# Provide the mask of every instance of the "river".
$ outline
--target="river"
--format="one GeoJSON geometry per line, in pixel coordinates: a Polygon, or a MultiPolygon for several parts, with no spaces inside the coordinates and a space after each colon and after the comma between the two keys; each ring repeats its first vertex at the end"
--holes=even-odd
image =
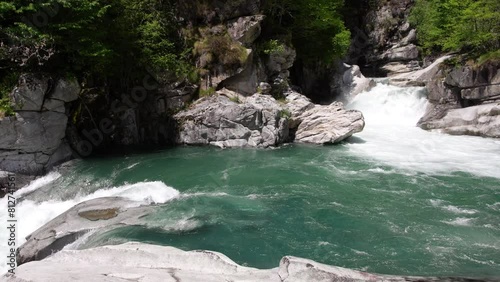
{"type": "MultiPolygon", "coordinates": [[[[94,232],[67,248],[84,248],[135,241],[178,247],[185,250],[206,249],[221,252],[240,264],[261,268],[275,268],[283,255],[304,257],[328,264],[384,274],[411,275],[484,277],[500,276],[500,140],[447,135],[420,130],[415,125],[424,112],[427,102],[423,88],[400,88],[379,83],[374,89],[357,96],[346,106],[363,111],[366,121],[366,130],[340,145],[328,146],[286,145],[276,149],[231,149],[180,147],[152,153],[72,161],[66,168],[37,180],[16,195],[23,200],[18,206],[19,229],[18,239],[26,236],[56,216],[82,201],[107,196],[123,196],[142,204],[155,204],[155,213],[143,218],[143,225],[94,232]]],[[[0,239],[3,245],[7,240],[6,232],[1,232],[0,239]]],[[[6,222],[6,215],[1,213],[0,220],[6,222]]],[[[1,245],[2,258],[7,246],[1,245]]],[[[1,206],[7,206],[3,198],[1,206]]]]}

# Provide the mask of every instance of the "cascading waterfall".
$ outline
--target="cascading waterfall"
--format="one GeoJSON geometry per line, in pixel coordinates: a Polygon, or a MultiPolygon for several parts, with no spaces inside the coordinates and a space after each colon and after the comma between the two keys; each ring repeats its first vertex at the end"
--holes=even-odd
{"type": "Polygon", "coordinates": [[[349,145],[351,151],[355,156],[372,158],[397,168],[413,171],[434,173],[466,172],[482,176],[500,178],[500,170],[497,166],[500,162],[500,140],[463,136],[452,136],[434,132],[424,131],[416,126],[417,122],[424,114],[428,103],[425,94],[425,88],[404,88],[392,86],[379,82],[377,86],[370,91],[362,93],[352,98],[348,106],[350,108],[361,110],[365,116],[366,126],[364,131],[356,136],[355,140],[363,140],[349,145]]]}

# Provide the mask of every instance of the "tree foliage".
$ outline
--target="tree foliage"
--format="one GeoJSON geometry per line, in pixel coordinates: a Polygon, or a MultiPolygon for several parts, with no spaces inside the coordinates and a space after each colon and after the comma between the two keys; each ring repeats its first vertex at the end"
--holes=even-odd
{"type": "Polygon", "coordinates": [[[182,64],[185,47],[177,31],[178,30],[174,15],[174,5],[168,1],[146,0],[42,0],[35,1],[22,0],[16,0],[8,2],[0,2],[0,20],[2,27],[0,34],[1,45],[0,58],[2,65],[14,63],[14,67],[29,69],[43,68],[48,69],[65,69],[72,72],[109,75],[111,73],[120,73],[139,66],[147,66],[175,74],[186,71],[186,66],[182,64]]]}
{"type": "Polygon", "coordinates": [[[265,8],[271,17],[271,21],[278,33],[285,31],[289,33],[288,37],[293,45],[297,50],[298,56],[306,61],[311,60],[319,60],[323,62],[330,63],[335,59],[345,55],[350,45],[350,32],[345,28],[341,13],[343,2],[342,0],[311,0],[307,1],[295,0],[268,0],[265,8]]]}
{"type": "Polygon", "coordinates": [[[429,52],[450,51],[471,51],[475,53],[480,54],[500,49],[500,1],[496,0],[417,0],[416,4],[411,13],[410,20],[413,24],[417,26],[420,44],[429,52]]]}

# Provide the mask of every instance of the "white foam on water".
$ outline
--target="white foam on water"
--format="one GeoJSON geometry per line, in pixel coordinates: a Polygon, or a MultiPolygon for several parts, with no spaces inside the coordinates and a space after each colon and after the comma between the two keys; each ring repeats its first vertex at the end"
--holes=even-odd
{"type": "MultiPolygon", "coordinates": [[[[19,203],[16,208],[16,215],[18,220],[17,227],[17,245],[19,246],[25,242],[25,237],[29,235],[48,222],[69,209],[78,204],[90,200],[105,197],[123,197],[132,201],[132,206],[136,206],[165,203],[179,197],[180,193],[175,189],[166,185],[162,182],[143,182],[135,184],[129,184],[108,189],[99,190],[89,195],[80,195],[71,200],[66,201],[56,200],[52,200],[38,203],[30,200],[25,200],[19,203]]],[[[0,233],[0,255],[3,259],[0,260],[0,273],[7,272],[7,267],[4,262],[6,257],[8,234],[5,230],[0,233]]],[[[60,177],[54,174],[50,174],[45,178],[41,178],[27,187],[28,190],[16,192],[16,196],[22,195],[31,189],[31,191],[42,187],[60,177]]],[[[0,222],[7,222],[7,213],[0,213],[0,222]]],[[[0,207],[7,207],[7,198],[3,198],[0,201],[0,207]]]]}
{"type": "Polygon", "coordinates": [[[354,253],[358,255],[369,256],[369,253],[362,251],[357,250],[355,249],[351,249],[354,253]]]}
{"type": "Polygon", "coordinates": [[[448,174],[452,172],[466,172],[480,176],[500,178],[500,170],[497,165],[500,161],[500,141],[493,139],[465,136],[454,136],[422,130],[415,125],[425,113],[428,102],[425,96],[425,89],[416,87],[408,88],[379,84],[370,91],[362,93],[352,98],[347,107],[351,109],[356,109],[363,112],[366,123],[364,131],[354,135],[363,141],[352,142],[346,145],[351,153],[355,156],[405,170],[431,174],[448,174]]]}
{"type": "Polygon", "coordinates": [[[137,163],[135,163],[127,167],[126,169],[129,169],[127,170],[131,169],[140,164],[139,162],[137,163]]]}
{"type": "Polygon", "coordinates": [[[444,223],[455,226],[472,226],[472,221],[475,219],[471,218],[466,218],[460,217],[455,219],[447,221],[441,221],[444,223]]]}
{"type": "Polygon", "coordinates": [[[196,220],[189,218],[184,218],[177,221],[173,224],[164,226],[161,228],[163,229],[170,232],[181,232],[192,231],[197,229],[204,225],[203,224],[203,223],[197,220],[196,220]]]}
{"type": "Polygon", "coordinates": [[[491,204],[487,204],[487,207],[491,209],[496,211],[500,211],[500,202],[496,202],[496,203],[489,205],[491,204]]]}
{"type": "Polygon", "coordinates": [[[450,205],[442,207],[444,208],[444,209],[453,213],[460,214],[475,214],[478,212],[477,210],[469,209],[462,208],[451,205],[450,205]]]}
{"type": "Polygon", "coordinates": [[[199,192],[195,193],[189,193],[183,194],[179,197],[183,198],[200,197],[221,197],[230,196],[230,195],[224,192],[199,192]]]}
{"type": "Polygon", "coordinates": [[[451,212],[457,214],[469,214],[469,215],[478,213],[478,211],[474,209],[470,209],[458,207],[453,205],[444,205],[443,206],[444,202],[443,200],[433,200],[431,199],[430,201],[432,206],[434,207],[438,207],[446,211],[451,212]]]}
{"type": "Polygon", "coordinates": [[[430,202],[432,206],[437,207],[443,204],[444,201],[442,200],[437,200],[431,199],[430,202]]]}
{"type": "Polygon", "coordinates": [[[18,198],[23,195],[30,193],[56,180],[62,176],[59,172],[52,172],[47,175],[36,179],[36,180],[31,181],[28,185],[22,188],[17,191],[16,192],[14,196],[18,198]]]}

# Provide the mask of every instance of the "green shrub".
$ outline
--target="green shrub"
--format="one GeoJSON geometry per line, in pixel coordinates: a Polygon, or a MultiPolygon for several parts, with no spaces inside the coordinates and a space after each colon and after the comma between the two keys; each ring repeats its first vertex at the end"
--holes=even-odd
{"type": "Polygon", "coordinates": [[[202,97],[206,97],[214,95],[216,93],[216,89],[212,87],[210,87],[206,89],[200,89],[199,94],[200,98],[202,97]]]}
{"type": "Polygon", "coordinates": [[[247,49],[240,44],[232,39],[226,32],[225,34],[219,35],[208,35],[200,41],[196,42],[194,46],[194,53],[198,56],[205,56],[206,63],[209,68],[214,66],[220,64],[228,68],[240,67],[242,65],[247,61],[248,57],[247,49]]]}
{"type": "Polygon", "coordinates": [[[11,106],[9,95],[16,85],[18,81],[19,75],[18,73],[12,72],[3,77],[0,81],[0,117],[2,118],[6,116],[10,116],[15,114],[11,106]]]}
{"type": "Polygon", "coordinates": [[[344,1],[342,0],[269,0],[264,4],[264,9],[269,16],[268,21],[270,26],[274,31],[271,38],[288,33],[290,34],[290,41],[297,51],[297,56],[305,61],[321,61],[327,64],[332,63],[335,59],[343,57],[347,52],[351,43],[350,41],[351,34],[346,28],[343,21],[341,13],[344,1]]]}
{"type": "Polygon", "coordinates": [[[233,96],[229,98],[230,100],[231,101],[238,104],[241,104],[242,102],[239,97],[240,96],[235,96],[237,95],[233,96]]]}
{"type": "Polygon", "coordinates": [[[160,78],[171,79],[186,76],[194,69],[190,65],[190,51],[178,32],[178,22],[175,15],[175,6],[173,1],[141,0],[85,0],[77,1],[55,0],[40,0],[34,1],[15,0],[8,2],[0,2],[0,21],[2,25],[0,36],[3,42],[10,42],[0,48],[0,62],[24,72],[38,71],[55,72],[71,72],[81,78],[86,76],[108,78],[113,76],[122,83],[124,78],[134,80],[133,75],[146,68],[158,73],[160,78]],[[38,26],[28,23],[36,13],[49,11],[46,23],[38,26]]]}
{"type": "Polygon", "coordinates": [[[285,52],[285,45],[278,40],[274,39],[272,39],[267,41],[266,41],[262,47],[262,52],[267,55],[276,54],[280,54],[285,52]]]}
{"type": "Polygon", "coordinates": [[[292,115],[291,113],[288,109],[284,109],[280,111],[280,118],[289,119],[293,116],[292,115]]]}
{"type": "Polygon", "coordinates": [[[14,115],[14,112],[10,104],[10,100],[7,98],[2,98],[4,99],[0,99],[0,119],[5,117],[14,115]]]}
{"type": "Polygon", "coordinates": [[[478,58],[477,64],[482,65],[489,62],[496,63],[500,63],[500,50],[494,50],[496,51],[487,52],[489,53],[484,54],[478,58]]]}

